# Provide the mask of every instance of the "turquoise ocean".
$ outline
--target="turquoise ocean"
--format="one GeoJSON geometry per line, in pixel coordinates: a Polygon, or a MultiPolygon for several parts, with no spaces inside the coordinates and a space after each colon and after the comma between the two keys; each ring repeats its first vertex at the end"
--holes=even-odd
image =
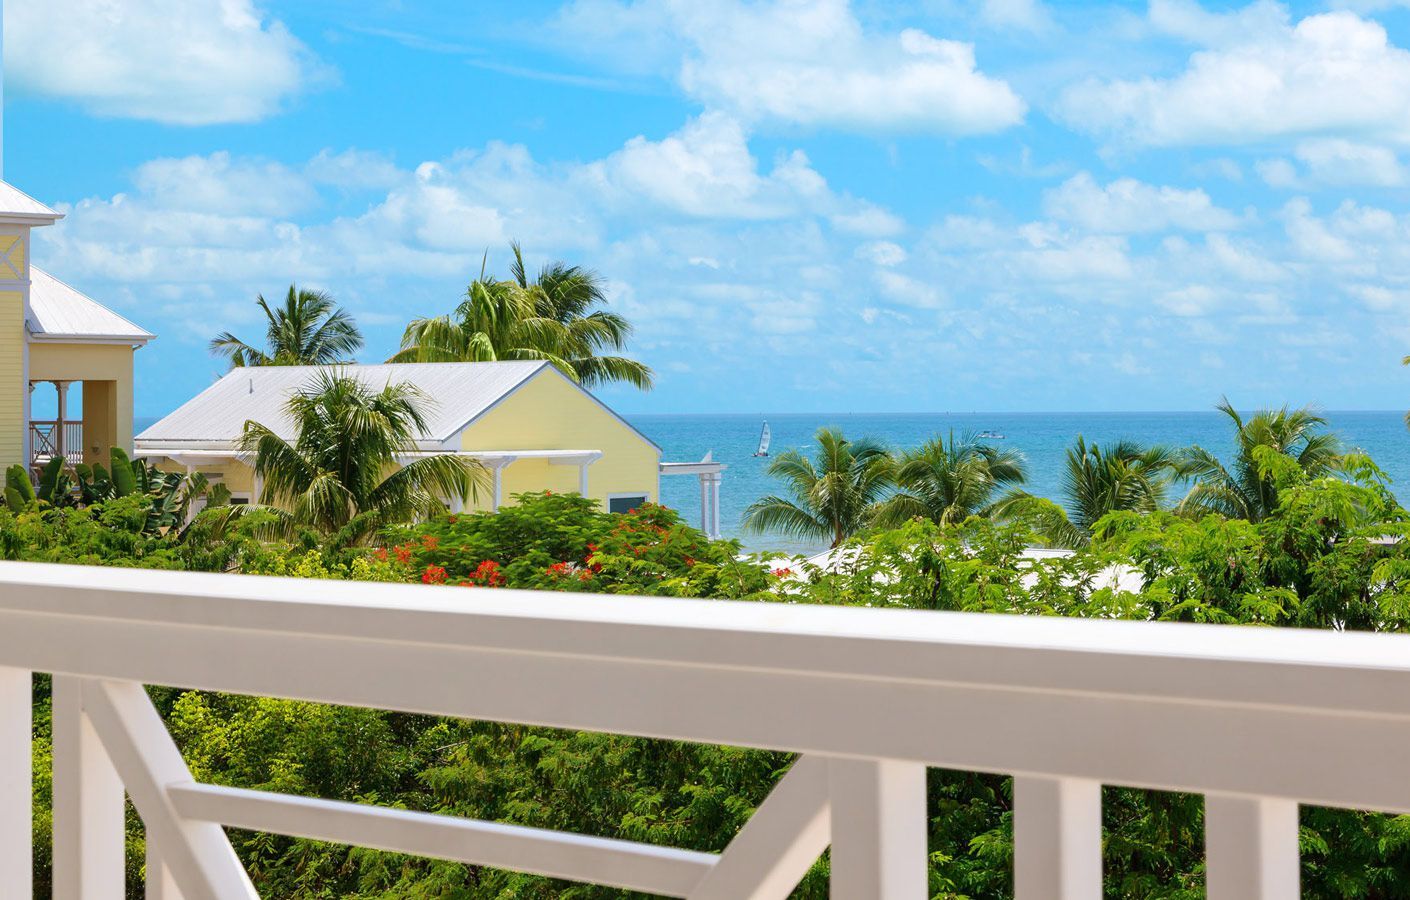
{"type": "MultiPolygon", "coordinates": [[[[936,434],[962,434],[990,431],[1005,435],[1002,445],[1023,452],[1029,468],[1029,491],[1058,500],[1064,451],[1078,434],[1101,444],[1125,438],[1146,444],[1199,445],[1227,459],[1233,449],[1228,419],[1214,411],[1145,413],[1140,412],[867,414],[709,414],[627,415],[628,420],[661,447],[664,461],[695,461],[712,451],[714,459],[726,465],[721,488],[721,523],[724,536],[739,538],[747,549],[807,553],[822,548],[813,543],[745,533],[740,526],[744,510],[757,498],[780,491],[780,486],[767,475],[768,459],[754,457],[762,422],[768,420],[772,433],[772,456],[794,447],[809,451],[814,434],[822,427],[837,427],[850,437],[870,437],[895,450],[915,447],[936,434]]],[[[1410,504],[1410,436],[1400,411],[1338,411],[1322,413],[1347,446],[1364,450],[1387,472],[1401,501],[1410,504]]],[[[662,501],[682,512],[688,522],[699,523],[699,485],[695,476],[674,476],[661,478],[662,501]]],[[[157,420],[140,416],[135,422],[138,431],[157,420]]]]}

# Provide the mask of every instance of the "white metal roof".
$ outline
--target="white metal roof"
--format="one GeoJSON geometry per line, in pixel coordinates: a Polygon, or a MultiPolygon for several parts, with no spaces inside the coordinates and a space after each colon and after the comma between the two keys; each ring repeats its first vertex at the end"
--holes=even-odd
{"type": "MultiPolygon", "coordinates": [[[[435,450],[518,388],[541,373],[567,381],[659,452],[658,446],[599,399],[564,376],[549,363],[540,360],[460,363],[420,363],[330,366],[272,366],[236,368],[136,437],[137,451],[173,451],[234,448],[246,421],[259,421],[287,439],[295,437],[294,428],[284,409],[292,394],[308,386],[321,371],[336,370],[354,376],[370,388],[379,389],[389,383],[412,383],[431,399],[430,408],[422,412],[427,421],[426,432],[416,438],[422,449],[435,450]]],[[[475,451],[502,454],[514,451],[475,451]]]]}
{"type": "Polygon", "coordinates": [[[550,364],[538,361],[508,361],[504,362],[355,365],[336,367],[298,366],[238,367],[136,437],[138,449],[173,447],[218,449],[234,445],[248,420],[258,421],[290,440],[295,436],[293,424],[284,410],[288,400],[295,392],[308,386],[320,372],[336,370],[357,378],[364,384],[377,390],[389,383],[410,382],[433,400],[426,412],[427,430],[417,441],[436,445],[451,438],[469,423],[550,364]]]}
{"type": "Polygon", "coordinates": [[[26,324],[32,339],[42,341],[75,342],[95,342],[143,344],[154,338],[152,334],[39,268],[31,265],[30,317],[26,324]]]}
{"type": "Polygon", "coordinates": [[[63,215],[36,200],[8,183],[0,181],[0,218],[16,218],[45,220],[45,225],[63,217],[63,215]]]}

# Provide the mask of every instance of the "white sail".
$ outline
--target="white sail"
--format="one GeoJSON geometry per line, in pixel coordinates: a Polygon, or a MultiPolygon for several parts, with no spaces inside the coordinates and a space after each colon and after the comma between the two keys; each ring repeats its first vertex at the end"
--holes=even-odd
{"type": "Polygon", "coordinates": [[[761,456],[767,455],[771,440],[771,430],[766,420],[762,427],[759,445],[756,455],[761,456]]]}

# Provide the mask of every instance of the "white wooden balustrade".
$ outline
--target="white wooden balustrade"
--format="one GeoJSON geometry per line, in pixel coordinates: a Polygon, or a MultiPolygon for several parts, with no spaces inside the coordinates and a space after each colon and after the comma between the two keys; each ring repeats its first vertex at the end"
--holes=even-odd
{"type": "Polygon", "coordinates": [[[1023,900],[1101,897],[1100,787],[1105,783],[1207,794],[1208,885],[1212,900],[1292,899],[1298,892],[1297,812],[1299,803],[1410,813],[1402,753],[1410,743],[1410,636],[531,593],[0,563],[0,782],[0,857],[7,897],[30,896],[30,672],[54,672],[54,894],[62,900],[115,900],[122,895],[122,798],[125,789],[149,831],[149,897],[207,900],[255,897],[221,826],[306,836],[702,900],[784,898],[825,848],[831,847],[833,896],[841,898],[927,897],[925,766],[1014,774],[1017,896],[1023,900]],[[719,855],[419,813],[196,784],[141,686],[145,683],[796,752],[800,758],[745,827],[719,855]]]}

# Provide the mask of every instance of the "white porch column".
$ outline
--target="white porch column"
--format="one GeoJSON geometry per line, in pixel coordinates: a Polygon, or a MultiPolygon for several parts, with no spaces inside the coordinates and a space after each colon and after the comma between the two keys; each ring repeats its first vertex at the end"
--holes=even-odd
{"type": "Polygon", "coordinates": [[[30,671],[5,667],[0,669],[0,871],[4,871],[4,880],[13,896],[27,898],[32,895],[32,691],[30,671]]]}
{"type": "Polygon", "coordinates": [[[578,491],[580,495],[586,499],[589,495],[589,478],[588,469],[592,462],[584,462],[579,464],[579,487],[578,491]]]}
{"type": "Polygon", "coordinates": [[[56,456],[66,456],[67,450],[65,443],[64,427],[67,420],[67,391],[72,382],[66,381],[54,381],[57,397],[57,420],[55,442],[56,456]]]}
{"type": "Polygon", "coordinates": [[[53,675],[53,900],[124,900],[125,807],[124,788],[84,708],[82,680],[71,676],[53,675]]]}
{"type": "Polygon", "coordinates": [[[503,470],[516,461],[516,457],[504,457],[495,461],[492,468],[492,480],[493,486],[492,507],[494,511],[499,511],[503,502],[503,482],[502,478],[503,470]]]}
{"type": "Polygon", "coordinates": [[[830,897],[840,900],[924,900],[929,896],[928,883],[926,792],[926,768],[921,764],[888,760],[830,759],[829,764],[832,836],[830,897]]]}
{"type": "Polygon", "coordinates": [[[709,533],[710,537],[717,539],[721,537],[720,496],[722,477],[721,473],[715,472],[711,477],[711,488],[712,529],[709,533]]]}
{"type": "Polygon", "coordinates": [[[709,507],[710,494],[709,475],[702,472],[699,476],[701,496],[700,530],[709,536],[711,519],[709,507]]]}
{"type": "Polygon", "coordinates": [[[1101,787],[1097,781],[1016,776],[1014,780],[1014,871],[1016,900],[1099,900],[1102,894],[1101,787]]]}
{"type": "Polygon", "coordinates": [[[1281,900],[1300,897],[1299,812],[1297,803],[1287,800],[1207,794],[1205,810],[1207,893],[1209,900],[1281,900]]]}

